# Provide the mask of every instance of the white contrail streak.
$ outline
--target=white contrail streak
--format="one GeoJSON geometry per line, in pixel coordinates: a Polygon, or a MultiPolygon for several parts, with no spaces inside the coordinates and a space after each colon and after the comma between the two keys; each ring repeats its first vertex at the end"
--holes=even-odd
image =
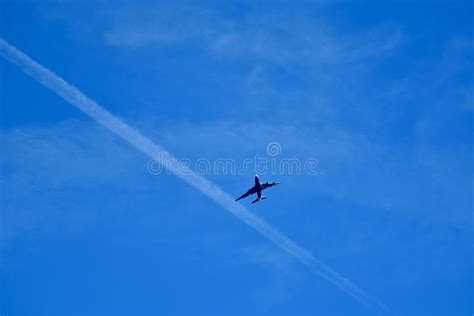
{"type": "Polygon", "coordinates": [[[215,201],[243,222],[306,265],[310,269],[365,305],[375,308],[384,313],[393,313],[386,305],[366,293],[360,288],[316,258],[309,252],[272,227],[260,218],[252,213],[240,204],[235,202],[233,198],[216,185],[191,170],[182,164],[172,155],[120,119],[115,116],[51,71],[36,62],[0,37],[0,55],[11,63],[17,66],[27,74],[102,125],[140,151],[152,158],[156,158],[163,166],[180,178],[215,201]]]}

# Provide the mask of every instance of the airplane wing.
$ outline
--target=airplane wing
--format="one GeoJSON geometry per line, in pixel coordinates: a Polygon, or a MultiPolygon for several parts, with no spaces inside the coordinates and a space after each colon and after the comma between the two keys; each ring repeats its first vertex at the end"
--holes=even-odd
{"type": "Polygon", "coordinates": [[[254,186],[245,193],[236,199],[235,201],[237,201],[246,197],[252,194],[256,193],[257,190],[256,190],[255,186],[254,186]]]}
{"type": "Polygon", "coordinates": [[[261,190],[264,190],[268,188],[272,187],[276,185],[281,184],[281,182],[266,182],[261,184],[261,190]]]}

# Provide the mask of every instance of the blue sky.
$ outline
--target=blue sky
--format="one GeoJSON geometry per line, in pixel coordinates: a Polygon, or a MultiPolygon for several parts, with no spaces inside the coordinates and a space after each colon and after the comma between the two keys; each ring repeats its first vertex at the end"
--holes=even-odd
{"type": "MultiPolygon", "coordinates": [[[[265,157],[267,144],[277,141],[283,149],[279,158],[318,159],[318,175],[261,174],[262,180],[282,180],[285,184],[268,192],[269,200],[249,206],[250,210],[313,253],[318,258],[400,314],[472,315],[473,288],[472,238],[473,174],[473,96],[474,4],[467,2],[196,2],[36,2],[4,0],[0,2],[0,36],[116,114],[177,156],[191,160],[229,158],[238,162],[258,154],[265,157]]],[[[65,314],[267,315],[374,314],[378,312],[359,303],[243,224],[204,195],[172,175],[151,175],[147,169],[148,159],[6,61],[0,59],[0,181],[1,185],[0,258],[0,311],[2,315],[65,314]]],[[[251,185],[255,169],[243,175],[212,174],[208,178],[232,195],[238,196],[251,185]]]]}

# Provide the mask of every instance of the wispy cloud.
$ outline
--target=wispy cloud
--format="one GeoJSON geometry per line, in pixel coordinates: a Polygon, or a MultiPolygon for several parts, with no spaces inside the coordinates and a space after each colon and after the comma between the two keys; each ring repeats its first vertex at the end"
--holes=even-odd
{"type": "Polygon", "coordinates": [[[134,7],[108,13],[108,17],[113,16],[110,29],[104,35],[105,41],[109,44],[122,47],[137,48],[154,46],[159,47],[182,45],[192,43],[196,44],[214,57],[233,58],[250,58],[283,65],[294,64],[348,64],[367,60],[369,57],[373,61],[388,54],[400,44],[403,38],[401,30],[396,25],[388,23],[377,25],[370,29],[349,34],[337,31],[320,16],[313,16],[303,11],[292,12],[271,10],[267,12],[248,9],[236,17],[224,16],[220,11],[207,7],[189,6],[180,6],[134,7]]]}
{"type": "Polygon", "coordinates": [[[257,308],[266,312],[277,309],[278,305],[290,299],[298,294],[298,285],[301,285],[303,277],[300,272],[295,269],[292,262],[289,257],[285,257],[282,252],[276,251],[276,249],[264,244],[256,244],[242,249],[239,259],[239,263],[248,264],[248,263],[255,264],[265,267],[269,275],[269,279],[257,289],[250,293],[255,302],[257,308]]]}
{"type": "Polygon", "coordinates": [[[181,44],[188,41],[197,39],[206,40],[212,37],[217,30],[213,31],[211,27],[214,14],[210,10],[187,5],[166,5],[162,6],[154,6],[145,8],[140,6],[134,6],[126,10],[108,11],[107,16],[112,17],[113,22],[112,29],[104,34],[104,38],[108,44],[120,46],[127,46],[135,48],[152,45],[164,46],[181,44]],[[205,20],[209,23],[200,24],[205,20]]]}
{"type": "Polygon", "coordinates": [[[12,240],[26,232],[39,227],[67,226],[74,230],[86,227],[93,224],[98,214],[88,211],[90,201],[86,199],[75,199],[72,192],[87,192],[106,187],[112,190],[133,190],[137,181],[137,173],[133,174],[131,166],[141,167],[142,163],[137,153],[94,125],[79,121],[66,121],[55,126],[45,127],[24,126],[0,132],[0,139],[3,154],[0,158],[2,188],[1,192],[2,214],[0,241],[7,245],[12,240]]]}
{"type": "MultiPolygon", "coordinates": [[[[419,219],[428,217],[433,221],[464,225],[471,223],[470,210],[470,176],[472,169],[470,162],[469,146],[461,144],[448,150],[428,143],[404,144],[389,144],[372,140],[362,133],[356,133],[333,120],[333,125],[323,121],[315,126],[303,123],[295,127],[294,122],[275,124],[265,122],[247,123],[227,120],[223,121],[198,123],[175,123],[151,132],[161,141],[180,155],[195,160],[202,155],[210,159],[232,156],[237,150],[241,157],[252,157],[256,152],[265,155],[265,145],[276,139],[282,146],[282,154],[278,157],[294,157],[302,159],[315,156],[319,161],[318,170],[325,170],[326,174],[315,177],[293,177],[290,181],[312,188],[312,192],[335,199],[342,202],[419,219]],[[248,130],[259,130],[258,134],[249,134],[248,130]],[[218,138],[212,137],[217,133],[223,136],[218,138]],[[198,139],[207,139],[205,145],[198,139]],[[449,177],[450,182],[443,181],[449,177]],[[423,188],[422,192],[416,188],[423,188]]],[[[304,199],[307,192],[294,191],[291,195],[297,199],[304,199]]],[[[232,186],[239,179],[218,179],[232,186]]],[[[423,130],[425,134],[432,129],[427,127],[423,130]]],[[[265,177],[272,177],[270,171],[265,177]]]]}

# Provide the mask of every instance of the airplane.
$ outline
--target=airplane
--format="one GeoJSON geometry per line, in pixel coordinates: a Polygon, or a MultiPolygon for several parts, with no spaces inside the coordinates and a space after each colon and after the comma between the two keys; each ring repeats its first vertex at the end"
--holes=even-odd
{"type": "Polygon", "coordinates": [[[281,184],[281,182],[270,182],[260,183],[260,181],[258,175],[255,175],[255,185],[251,188],[245,193],[236,199],[235,201],[238,201],[252,194],[253,194],[257,193],[257,197],[253,202],[252,200],[252,204],[264,199],[268,198],[267,197],[261,195],[261,191],[262,191],[270,187],[272,187],[278,184],[281,184]]]}

